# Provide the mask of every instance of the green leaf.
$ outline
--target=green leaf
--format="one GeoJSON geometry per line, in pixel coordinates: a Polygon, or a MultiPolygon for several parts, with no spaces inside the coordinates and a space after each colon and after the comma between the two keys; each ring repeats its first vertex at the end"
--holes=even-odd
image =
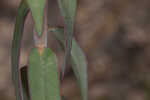
{"type": "Polygon", "coordinates": [[[53,52],[50,49],[46,48],[45,47],[41,54],[37,48],[34,48],[31,53],[29,59],[29,65],[28,74],[30,91],[31,95],[31,99],[34,100],[60,100],[60,90],[59,85],[58,70],[57,66],[56,57],[53,52]]]}
{"type": "Polygon", "coordinates": [[[41,36],[43,30],[44,16],[44,10],[46,6],[46,0],[27,0],[32,13],[33,19],[35,24],[36,30],[39,36],[41,36]]]}
{"type": "MultiPolygon", "coordinates": [[[[85,56],[78,44],[76,40],[74,39],[73,38],[72,45],[71,58],[71,62],[73,70],[77,79],[79,84],[80,84],[81,91],[83,99],[84,100],[88,100],[88,94],[87,96],[88,89],[87,74],[87,65],[85,56]]],[[[64,50],[64,48],[65,41],[64,37],[63,33],[64,34],[63,30],[65,29],[61,28],[54,28],[49,30],[54,33],[54,35],[56,38],[60,43],[64,50]]]]}
{"type": "Polygon", "coordinates": [[[87,81],[87,65],[86,60],[84,54],[81,49],[78,45],[76,41],[73,41],[72,45],[72,49],[71,53],[72,57],[72,62],[73,68],[77,78],[78,78],[80,86],[81,86],[81,91],[83,98],[83,100],[88,100],[87,91],[88,91],[87,86],[88,82],[87,81]]]}
{"type": "Polygon", "coordinates": [[[65,21],[67,22],[67,21],[71,22],[69,21],[74,21],[75,16],[76,14],[77,0],[58,0],[59,5],[62,15],[63,16],[65,21]]]}
{"type": "Polygon", "coordinates": [[[77,0],[58,0],[58,2],[60,9],[62,15],[64,19],[64,26],[65,30],[64,28],[65,34],[65,43],[66,41],[65,46],[65,57],[63,66],[62,70],[64,71],[62,71],[64,75],[66,64],[67,66],[67,62],[69,62],[70,55],[71,51],[72,44],[72,40],[74,29],[74,24],[76,12],[77,4],[77,0]]]}
{"type": "Polygon", "coordinates": [[[19,59],[21,44],[22,37],[24,24],[25,19],[29,10],[28,8],[25,0],[22,0],[22,1],[19,7],[17,16],[16,21],[14,34],[12,44],[11,58],[12,68],[12,76],[16,91],[16,96],[17,100],[23,100],[24,97],[22,95],[21,80],[20,79],[19,64],[19,59]]]}

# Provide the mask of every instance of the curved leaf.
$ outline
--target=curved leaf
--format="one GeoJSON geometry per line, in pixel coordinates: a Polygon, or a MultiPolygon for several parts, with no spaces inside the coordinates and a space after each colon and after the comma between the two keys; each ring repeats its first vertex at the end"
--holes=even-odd
{"type": "Polygon", "coordinates": [[[87,65],[86,60],[84,54],[79,46],[76,41],[73,40],[72,47],[71,56],[72,54],[71,58],[72,57],[71,61],[72,61],[73,68],[77,78],[78,78],[81,89],[82,97],[83,95],[83,100],[88,100],[88,96],[87,94],[88,90],[87,83],[88,85],[87,78],[87,65]]]}
{"type": "Polygon", "coordinates": [[[56,57],[53,52],[50,49],[46,48],[45,47],[41,54],[37,48],[34,48],[31,53],[29,59],[29,67],[28,71],[29,85],[30,89],[31,97],[32,100],[60,100],[60,96],[59,81],[57,69],[56,57]]]}
{"type": "MultiPolygon", "coordinates": [[[[73,39],[72,44],[71,58],[71,62],[73,70],[80,86],[83,99],[84,100],[88,100],[88,89],[87,74],[87,65],[85,56],[83,52],[82,51],[82,50],[75,39],[73,39]]],[[[64,46],[65,42],[63,28],[55,28],[48,30],[54,33],[54,35],[61,45],[64,50],[64,46]]]]}
{"type": "Polygon", "coordinates": [[[67,62],[69,62],[70,55],[71,51],[72,44],[72,40],[74,29],[74,22],[76,13],[77,1],[78,0],[58,0],[58,2],[60,9],[62,15],[64,19],[64,23],[65,39],[65,43],[66,41],[65,46],[65,55],[64,64],[62,70],[64,71],[62,71],[64,75],[66,64],[67,66],[67,62]]]}
{"type": "MultiPolygon", "coordinates": [[[[13,39],[12,44],[11,58],[12,68],[12,75],[13,81],[15,85],[16,92],[16,96],[17,100],[23,100],[24,96],[22,95],[21,82],[20,78],[19,63],[19,59],[21,44],[22,37],[24,24],[25,19],[29,10],[28,8],[25,0],[22,0],[22,1],[18,10],[18,14],[17,15],[15,27],[13,39]]],[[[25,98],[24,100],[26,100],[25,98]]]]}

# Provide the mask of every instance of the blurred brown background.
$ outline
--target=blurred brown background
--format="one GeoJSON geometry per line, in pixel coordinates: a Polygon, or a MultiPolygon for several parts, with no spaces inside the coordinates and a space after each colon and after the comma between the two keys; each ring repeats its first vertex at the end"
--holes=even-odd
{"type": "MultiPolygon", "coordinates": [[[[89,96],[89,100],[150,100],[150,35],[150,0],[78,0],[78,8],[77,12],[76,23],[75,36],[81,47],[85,53],[88,61],[88,72],[89,96]]],[[[15,19],[17,12],[17,10],[20,0],[0,0],[0,66],[0,100],[15,100],[14,91],[11,79],[11,74],[10,51],[12,38],[14,29],[15,19]]],[[[81,100],[80,95],[79,89],[75,82],[75,79],[72,72],[70,68],[68,67],[63,86],[64,93],[68,100],[81,100]]],[[[32,47],[32,23],[30,19],[26,21],[23,43],[22,53],[21,66],[25,65],[27,61],[27,57],[32,47]]],[[[54,26],[59,25],[61,21],[58,8],[56,4],[56,0],[49,0],[49,22],[48,20],[49,25],[54,26]]],[[[59,55],[60,61],[63,56],[59,46],[55,45],[56,40],[49,34],[49,46],[59,55]]]]}

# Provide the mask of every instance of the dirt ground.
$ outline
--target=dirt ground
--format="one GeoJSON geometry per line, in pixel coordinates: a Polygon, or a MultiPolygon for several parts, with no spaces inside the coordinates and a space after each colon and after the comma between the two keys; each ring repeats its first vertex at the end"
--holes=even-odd
{"type": "MultiPolygon", "coordinates": [[[[78,0],[78,6],[76,19],[75,32],[75,37],[79,43],[86,55],[88,63],[88,73],[89,95],[89,100],[150,100],[150,52],[150,18],[150,0],[78,0]]],[[[1,0],[0,3],[0,66],[0,100],[15,100],[14,88],[12,83],[11,76],[11,64],[10,60],[11,50],[11,45],[17,11],[20,0],[1,0]]],[[[68,67],[63,86],[64,93],[68,100],[81,100],[80,95],[79,89],[75,82],[75,79],[72,73],[72,70],[68,67]]],[[[30,19],[26,22],[23,41],[22,52],[21,66],[26,65],[28,56],[31,49],[33,45],[32,38],[32,23],[30,19]]],[[[49,0],[48,23],[52,26],[56,26],[61,24],[61,20],[58,8],[56,4],[56,0],[49,0]]],[[[62,60],[62,53],[59,49],[59,46],[55,45],[56,40],[49,34],[49,45],[56,53],[62,60]]]]}

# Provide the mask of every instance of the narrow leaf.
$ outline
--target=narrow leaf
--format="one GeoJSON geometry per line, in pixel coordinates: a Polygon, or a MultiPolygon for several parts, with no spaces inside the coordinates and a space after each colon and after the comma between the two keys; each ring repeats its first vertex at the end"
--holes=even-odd
{"type": "MultiPolygon", "coordinates": [[[[87,75],[87,65],[85,56],[78,44],[76,40],[74,39],[73,38],[72,45],[71,58],[71,62],[73,70],[77,79],[79,84],[80,84],[82,96],[83,98],[83,100],[88,100],[88,96],[87,94],[88,90],[87,75]]],[[[60,43],[64,50],[64,44],[65,44],[63,32],[64,29],[62,28],[54,28],[49,30],[49,31],[53,32],[55,37],[56,37],[56,38],[60,43]]]]}
{"type": "Polygon", "coordinates": [[[63,66],[62,70],[64,71],[62,71],[64,75],[66,64],[67,66],[67,62],[69,62],[70,55],[71,51],[72,44],[72,40],[74,29],[74,22],[76,13],[77,1],[78,0],[58,0],[58,2],[60,9],[62,15],[64,19],[64,23],[65,39],[65,43],[66,41],[65,46],[65,57],[63,66]]]}
{"type": "Polygon", "coordinates": [[[87,65],[85,57],[81,49],[78,45],[76,41],[73,41],[71,54],[72,56],[72,63],[74,70],[75,74],[76,72],[76,76],[78,79],[81,87],[81,91],[83,98],[83,100],[88,100],[87,93],[88,89],[87,88],[88,81],[87,83],[87,65]]]}
{"type": "Polygon", "coordinates": [[[46,48],[41,52],[36,48],[34,48],[31,53],[29,59],[29,67],[28,72],[29,80],[29,84],[31,96],[31,100],[60,100],[60,92],[59,85],[58,70],[56,61],[56,57],[52,51],[50,49],[46,48]]]}
{"type": "Polygon", "coordinates": [[[25,19],[29,10],[28,8],[25,0],[22,0],[22,1],[18,10],[18,14],[17,15],[15,27],[13,39],[12,44],[12,49],[11,53],[12,51],[11,55],[12,53],[11,57],[12,69],[12,76],[16,91],[16,99],[19,100],[23,100],[21,85],[20,75],[19,68],[19,59],[21,44],[22,37],[24,24],[25,19]]]}
{"type": "Polygon", "coordinates": [[[44,20],[43,22],[44,16],[44,9],[46,6],[46,0],[27,0],[32,13],[33,19],[35,24],[36,30],[39,36],[41,36],[43,30],[43,26],[44,20]]]}

